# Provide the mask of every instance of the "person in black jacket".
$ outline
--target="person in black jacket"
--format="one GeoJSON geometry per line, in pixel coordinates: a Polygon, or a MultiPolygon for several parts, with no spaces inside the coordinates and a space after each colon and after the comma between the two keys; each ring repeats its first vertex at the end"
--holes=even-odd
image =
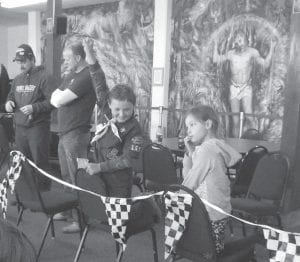
{"type": "MultiPolygon", "coordinates": [[[[35,56],[30,46],[26,44],[23,44],[18,47],[14,60],[20,65],[21,73],[15,77],[12,83],[12,86],[5,105],[6,112],[14,112],[14,120],[16,125],[15,136],[16,147],[27,157],[35,162],[41,169],[47,169],[48,165],[49,140],[50,130],[50,115],[53,107],[50,103],[50,98],[56,82],[51,76],[47,75],[43,66],[35,66],[35,56]]],[[[50,185],[50,182],[42,176],[38,176],[40,189],[45,190],[49,189],[50,185]]]]}
{"type": "Polygon", "coordinates": [[[0,112],[5,112],[5,104],[7,96],[9,92],[9,80],[10,80],[6,69],[4,65],[2,64],[1,63],[0,80],[0,112]]]}
{"type": "MultiPolygon", "coordinates": [[[[0,113],[5,113],[5,104],[7,97],[8,94],[10,90],[10,80],[6,69],[4,65],[2,64],[1,63],[0,80],[0,113]]],[[[8,142],[13,142],[14,136],[12,119],[10,116],[8,117],[4,114],[0,114],[0,131],[1,135],[0,140],[0,151],[1,149],[1,141],[7,140],[6,141],[8,145],[8,142]]]]}

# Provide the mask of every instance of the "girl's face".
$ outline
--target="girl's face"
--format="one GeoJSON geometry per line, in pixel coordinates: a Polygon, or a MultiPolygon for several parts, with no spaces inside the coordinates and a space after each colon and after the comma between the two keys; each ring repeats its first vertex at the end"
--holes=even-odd
{"type": "Polygon", "coordinates": [[[187,115],[185,122],[186,124],[187,130],[187,134],[190,139],[190,140],[194,145],[198,145],[202,143],[206,137],[208,133],[208,129],[209,129],[207,121],[201,121],[196,118],[192,115],[187,115]]]}

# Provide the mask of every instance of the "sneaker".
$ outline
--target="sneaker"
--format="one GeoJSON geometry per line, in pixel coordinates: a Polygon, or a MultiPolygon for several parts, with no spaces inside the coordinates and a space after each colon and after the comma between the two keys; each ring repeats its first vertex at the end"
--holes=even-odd
{"type": "Polygon", "coordinates": [[[53,216],[53,220],[58,221],[64,221],[68,219],[68,216],[63,213],[58,213],[53,216]]]}
{"type": "Polygon", "coordinates": [[[69,225],[62,228],[62,232],[67,234],[76,233],[80,232],[80,228],[78,222],[74,222],[69,225]]]}

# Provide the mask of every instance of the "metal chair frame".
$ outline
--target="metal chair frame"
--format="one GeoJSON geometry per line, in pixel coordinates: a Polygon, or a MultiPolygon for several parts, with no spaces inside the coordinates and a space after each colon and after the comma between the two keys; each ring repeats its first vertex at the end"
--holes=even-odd
{"type": "Polygon", "coordinates": [[[163,190],[165,185],[171,184],[175,184],[179,183],[179,179],[177,175],[176,166],[173,156],[170,150],[166,147],[160,144],[156,143],[151,143],[145,147],[142,153],[143,163],[143,186],[145,190],[156,191],[163,190]],[[158,162],[154,163],[147,158],[147,155],[151,150],[155,151],[156,151],[158,158],[154,159],[158,162]],[[164,160],[159,159],[159,153],[163,153],[166,158],[168,162],[161,163],[164,160]],[[154,171],[150,170],[152,167],[156,169],[154,171]]]}
{"type": "MultiPolygon", "coordinates": [[[[251,214],[245,210],[237,209],[234,206],[234,199],[232,200],[233,208],[233,212],[237,212],[243,219],[245,215],[246,216],[253,217],[255,218],[255,222],[259,223],[263,217],[270,216],[275,216],[277,219],[279,228],[282,228],[282,223],[280,215],[280,211],[283,206],[286,193],[287,184],[289,179],[290,171],[290,163],[288,157],[279,152],[272,152],[274,153],[269,153],[261,158],[258,164],[248,190],[245,199],[252,199],[258,201],[267,200],[272,201],[277,210],[276,210],[275,214],[265,215],[264,216],[260,215],[251,214]],[[261,190],[261,192],[258,191],[256,186],[260,178],[260,172],[262,172],[260,169],[263,162],[266,157],[280,158],[285,164],[285,170],[286,170],[285,174],[281,174],[284,176],[282,180],[283,181],[282,185],[280,182],[280,197],[277,199],[271,199],[268,197],[264,197],[267,191],[261,190]]],[[[242,227],[244,236],[246,235],[246,229],[244,223],[242,223],[242,227]]],[[[270,174],[270,179],[272,178],[272,174],[270,174]]],[[[266,173],[264,169],[264,174],[266,173]]]]}
{"type": "MultiPolygon", "coordinates": [[[[74,262],[78,262],[84,246],[85,241],[87,237],[91,224],[88,220],[92,219],[95,221],[102,222],[101,225],[108,225],[105,227],[105,231],[110,232],[110,228],[107,223],[107,216],[105,211],[105,207],[101,200],[95,196],[90,194],[86,195],[87,193],[83,192],[79,192],[78,195],[81,214],[82,219],[85,225],[83,232],[74,260],[74,262]],[[92,206],[92,210],[84,204],[88,201],[91,207],[92,206]]],[[[154,262],[158,262],[158,254],[156,240],[156,235],[155,231],[152,225],[151,227],[133,234],[133,235],[147,231],[150,231],[152,239],[153,251],[153,256],[154,262]]],[[[93,192],[104,195],[102,191],[101,193],[100,187],[96,190],[96,182],[93,183],[93,188],[91,188],[86,184],[82,185],[81,174],[77,174],[77,185],[93,192]]],[[[121,262],[123,257],[123,250],[121,245],[116,242],[116,262],[121,262]]],[[[78,172],[86,172],[83,170],[78,170],[78,172]]],[[[89,183],[86,179],[84,183],[89,183]]],[[[93,179],[93,176],[88,178],[93,179]]],[[[128,238],[132,237],[130,235],[128,238]]]]}
{"type": "MultiPolygon", "coordinates": [[[[40,191],[34,174],[25,170],[23,165],[23,170],[20,175],[19,179],[17,181],[15,190],[17,203],[19,210],[17,221],[17,226],[19,225],[22,219],[24,210],[28,209],[34,212],[38,211],[45,214],[48,218],[47,223],[45,228],[40,246],[38,250],[37,257],[37,262],[39,258],[43,247],[45,242],[45,240],[50,228],[51,228],[51,234],[52,238],[55,238],[55,233],[53,216],[57,213],[74,209],[77,211],[78,217],[80,218],[79,210],[77,207],[79,202],[75,201],[69,208],[62,210],[61,208],[55,211],[55,208],[49,209],[45,203],[43,193],[40,191]],[[30,201],[37,203],[40,207],[40,210],[36,210],[26,204],[27,199],[24,199],[22,192],[22,188],[29,187],[28,183],[21,183],[22,178],[21,176],[25,175],[26,171],[26,176],[29,180],[31,186],[30,190],[36,191],[32,193],[37,198],[30,201]]],[[[45,193],[49,198],[51,191],[54,194],[58,193],[51,190],[49,191],[45,191],[45,193]]],[[[60,201],[59,206],[60,208],[65,199],[61,199],[61,203],[60,201]]],[[[79,226],[81,227],[81,222],[79,218],[79,226]]],[[[62,190],[60,193],[64,194],[62,190]]],[[[32,170],[36,173],[37,171],[32,170]]],[[[66,195],[70,193],[65,193],[66,195]]],[[[80,234],[81,237],[81,231],[80,234]]]]}

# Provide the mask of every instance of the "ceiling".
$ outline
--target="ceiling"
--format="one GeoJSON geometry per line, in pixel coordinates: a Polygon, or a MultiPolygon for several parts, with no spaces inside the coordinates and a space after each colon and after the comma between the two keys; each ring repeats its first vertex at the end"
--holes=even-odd
{"type": "MultiPolygon", "coordinates": [[[[45,11],[46,9],[46,3],[42,4],[38,4],[24,7],[16,8],[9,9],[0,7],[0,25],[3,26],[13,26],[27,23],[27,12],[30,11],[45,11]]],[[[115,2],[120,0],[62,0],[62,5],[63,9],[81,6],[93,5],[96,4],[110,2],[115,2]]]]}
{"type": "Polygon", "coordinates": [[[2,8],[0,8],[0,26],[4,26],[8,27],[9,26],[13,26],[27,23],[27,13],[20,13],[12,11],[8,9],[2,8]]]}

